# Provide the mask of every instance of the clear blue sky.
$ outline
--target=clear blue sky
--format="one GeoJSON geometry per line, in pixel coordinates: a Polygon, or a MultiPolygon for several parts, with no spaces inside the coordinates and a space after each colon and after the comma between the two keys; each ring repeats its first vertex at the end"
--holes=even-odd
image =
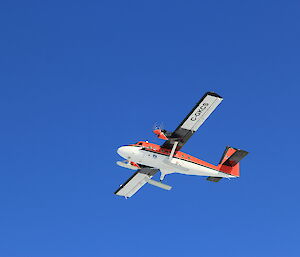
{"type": "Polygon", "coordinates": [[[0,7],[0,257],[120,257],[180,256],[231,257],[296,257],[300,256],[299,243],[300,214],[299,197],[300,170],[298,165],[299,155],[300,34],[299,1],[74,1],[2,1],[0,7]],[[202,177],[170,175],[164,180],[174,188],[169,192],[147,185],[130,200],[114,196],[113,192],[131,175],[131,171],[117,166],[115,162],[121,159],[116,152],[119,146],[146,139],[159,143],[150,132],[155,121],[163,122],[166,129],[173,130],[206,91],[215,91],[225,99],[215,112],[185,146],[182,150],[216,165],[227,144],[251,152],[242,162],[240,179],[210,183],[202,177]]]}

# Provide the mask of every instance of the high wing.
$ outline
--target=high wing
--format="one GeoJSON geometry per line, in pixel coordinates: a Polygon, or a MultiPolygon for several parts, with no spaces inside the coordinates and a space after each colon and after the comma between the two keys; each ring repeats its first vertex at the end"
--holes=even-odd
{"type": "Polygon", "coordinates": [[[132,196],[133,195],[142,187],[157,173],[158,169],[151,168],[149,167],[145,167],[147,168],[142,168],[135,172],[133,176],[132,176],[122,185],[120,187],[115,193],[116,195],[123,196],[127,198],[132,196]]]}
{"type": "Polygon", "coordinates": [[[215,109],[221,102],[223,98],[217,94],[212,92],[207,92],[200,100],[195,106],[192,110],[175,130],[168,139],[161,147],[168,149],[172,149],[175,143],[178,142],[176,147],[176,151],[180,150],[183,146],[188,140],[198,129],[215,109]]]}

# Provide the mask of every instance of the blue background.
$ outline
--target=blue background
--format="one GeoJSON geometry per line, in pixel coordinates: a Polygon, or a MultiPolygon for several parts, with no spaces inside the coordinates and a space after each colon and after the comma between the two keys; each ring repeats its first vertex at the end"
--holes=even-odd
{"type": "Polygon", "coordinates": [[[23,257],[168,256],[256,256],[300,256],[299,243],[299,118],[300,18],[298,1],[72,1],[1,1],[0,9],[0,257],[23,257]],[[176,174],[167,176],[165,182],[174,188],[169,192],[147,185],[128,201],[112,194],[133,172],[118,166],[114,163],[122,158],[115,153],[119,146],[143,140],[160,143],[151,132],[154,122],[163,122],[166,129],[173,130],[206,91],[214,91],[225,98],[220,106],[182,150],[216,165],[227,144],[251,152],[241,163],[241,178],[211,183],[204,178],[176,174]]]}

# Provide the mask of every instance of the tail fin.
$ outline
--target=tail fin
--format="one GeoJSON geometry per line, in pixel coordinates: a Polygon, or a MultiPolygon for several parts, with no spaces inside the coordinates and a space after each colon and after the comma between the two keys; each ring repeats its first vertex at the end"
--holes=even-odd
{"type": "Polygon", "coordinates": [[[240,175],[240,171],[239,162],[249,153],[246,151],[227,146],[223,154],[218,167],[220,171],[228,174],[231,175],[239,177],[240,175]]]}

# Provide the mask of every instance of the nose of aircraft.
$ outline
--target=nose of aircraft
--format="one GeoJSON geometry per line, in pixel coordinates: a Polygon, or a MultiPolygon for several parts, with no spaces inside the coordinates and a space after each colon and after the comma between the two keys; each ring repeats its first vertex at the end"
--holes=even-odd
{"type": "Polygon", "coordinates": [[[119,148],[118,147],[117,153],[122,157],[126,159],[132,154],[131,148],[128,146],[123,146],[119,148]]]}

